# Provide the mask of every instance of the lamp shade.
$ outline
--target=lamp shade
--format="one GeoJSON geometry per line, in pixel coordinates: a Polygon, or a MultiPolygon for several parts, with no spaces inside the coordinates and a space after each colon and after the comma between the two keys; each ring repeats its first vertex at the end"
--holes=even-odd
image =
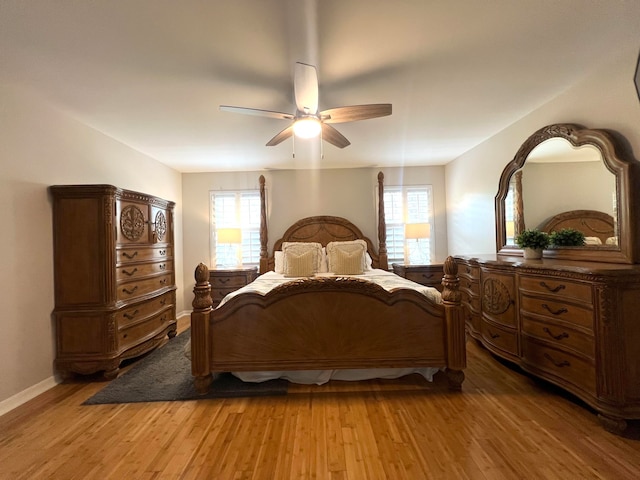
{"type": "Polygon", "coordinates": [[[430,223],[413,223],[411,224],[405,224],[405,238],[409,239],[413,239],[430,238],[430,223]]]}
{"type": "Polygon", "coordinates": [[[515,235],[515,225],[514,221],[507,221],[506,224],[506,237],[509,238],[513,238],[515,235]]]}
{"type": "Polygon", "coordinates": [[[242,232],[240,228],[222,228],[217,230],[217,242],[220,244],[240,244],[242,241],[242,232]]]}

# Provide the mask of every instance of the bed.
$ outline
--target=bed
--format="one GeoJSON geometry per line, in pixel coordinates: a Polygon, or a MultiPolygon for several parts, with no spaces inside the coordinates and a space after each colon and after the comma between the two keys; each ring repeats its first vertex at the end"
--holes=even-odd
{"type": "MultiPolygon", "coordinates": [[[[429,287],[423,287],[388,272],[383,205],[379,205],[378,227],[379,249],[349,220],[333,216],[307,217],[296,222],[274,243],[272,255],[267,254],[266,218],[263,200],[260,275],[266,278],[277,268],[277,252],[288,251],[292,244],[318,243],[325,249],[355,243],[366,245],[365,261],[374,275],[396,277],[385,278],[382,284],[374,283],[364,274],[338,274],[319,272],[315,275],[289,278],[268,291],[251,291],[253,286],[224,300],[216,309],[212,308],[207,265],[196,266],[193,308],[191,319],[191,363],[196,389],[203,393],[210,389],[214,376],[223,372],[252,375],[266,372],[331,371],[367,372],[391,369],[408,372],[418,369],[445,370],[450,389],[461,390],[466,362],[464,320],[458,287],[457,265],[451,256],[444,262],[443,293],[429,287]],[[408,283],[390,288],[383,283],[399,280],[408,283]],[[427,296],[420,288],[433,290],[427,296]]],[[[261,192],[264,197],[264,177],[260,177],[261,192]]],[[[379,173],[378,180],[381,193],[383,176],[379,173]]]]}
{"type": "Polygon", "coordinates": [[[572,228],[582,232],[585,236],[588,245],[616,245],[615,225],[614,218],[610,215],[606,213],[594,210],[572,210],[557,214],[550,218],[539,227],[539,230],[550,233],[554,231],[558,231],[564,228],[572,228]]]}

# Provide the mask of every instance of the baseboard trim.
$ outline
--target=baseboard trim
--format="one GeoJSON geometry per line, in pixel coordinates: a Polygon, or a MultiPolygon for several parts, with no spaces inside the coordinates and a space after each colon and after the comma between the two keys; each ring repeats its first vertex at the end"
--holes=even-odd
{"type": "Polygon", "coordinates": [[[29,401],[41,394],[54,387],[58,384],[54,376],[48,378],[26,389],[7,399],[0,402],[0,416],[1,416],[29,401]]]}

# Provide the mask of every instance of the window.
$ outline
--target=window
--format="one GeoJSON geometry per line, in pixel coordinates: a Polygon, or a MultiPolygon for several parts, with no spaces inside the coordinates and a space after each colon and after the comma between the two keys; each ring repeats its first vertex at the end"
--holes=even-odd
{"type": "Polygon", "coordinates": [[[240,265],[250,266],[259,264],[260,246],[260,198],[259,191],[218,191],[210,193],[211,257],[211,265],[218,267],[234,267],[240,265]]]}
{"type": "Polygon", "coordinates": [[[433,255],[434,243],[431,239],[434,233],[432,218],[432,188],[429,184],[425,186],[412,186],[398,187],[388,186],[384,187],[384,201],[388,263],[429,264],[433,255]]]}

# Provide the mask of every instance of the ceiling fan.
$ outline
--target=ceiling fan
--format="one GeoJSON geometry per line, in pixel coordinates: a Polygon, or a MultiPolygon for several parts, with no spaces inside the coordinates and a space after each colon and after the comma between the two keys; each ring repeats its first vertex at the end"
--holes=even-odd
{"type": "Polygon", "coordinates": [[[350,141],[330,124],[335,124],[362,120],[391,115],[392,111],[392,104],[375,104],[357,105],[337,107],[322,111],[318,111],[318,81],[316,67],[296,61],[294,76],[294,94],[296,106],[296,114],[225,105],[220,105],[220,110],[229,112],[253,115],[293,121],[290,125],[274,136],[266,145],[274,146],[295,135],[302,138],[311,138],[320,134],[322,139],[339,148],[343,148],[350,145],[350,141]]]}

